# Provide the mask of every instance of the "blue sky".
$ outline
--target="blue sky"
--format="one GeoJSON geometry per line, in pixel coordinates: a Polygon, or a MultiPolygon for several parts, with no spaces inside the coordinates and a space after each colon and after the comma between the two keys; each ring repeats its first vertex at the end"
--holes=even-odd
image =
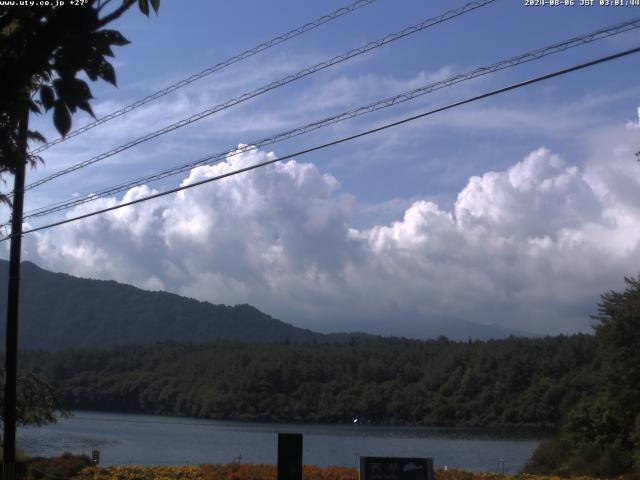
{"type": "MultiPolygon", "coordinates": [[[[460,108],[266,169],[137,207],[25,237],[25,256],[46,268],[94,278],[114,279],[150,289],[164,289],[216,303],[250,303],[287,322],[324,331],[360,329],[377,333],[418,333],[433,319],[458,318],[542,333],[586,331],[600,293],[621,286],[623,275],[637,274],[640,174],[632,154],[640,148],[638,56],[632,56],[460,108]]],[[[640,7],[526,6],[520,1],[499,1],[273,91],[28,192],[26,210],[85,193],[246,143],[445,78],[640,16],[640,7]]],[[[243,1],[219,3],[193,0],[189,2],[164,1],[158,17],[131,12],[115,25],[133,43],[116,51],[117,88],[100,82],[93,85],[95,111],[101,116],[253,46],[347,4],[342,2],[243,1]]],[[[54,147],[43,154],[45,165],[27,174],[29,182],[336,55],[465,3],[379,0],[364,8],[194,83],[135,112],[54,147]]],[[[426,95],[411,102],[322,129],[315,132],[128,192],[127,199],[196,180],[273,155],[280,156],[541,74],[640,45],[640,31],[633,31],[426,95]]],[[[80,207],[68,216],[123,201],[119,196],[80,207]]],[[[49,117],[31,119],[49,139],[55,138],[49,117]]],[[[74,116],[74,127],[90,121],[84,114],[74,116]]],[[[31,227],[60,217],[26,220],[31,227]]]]}

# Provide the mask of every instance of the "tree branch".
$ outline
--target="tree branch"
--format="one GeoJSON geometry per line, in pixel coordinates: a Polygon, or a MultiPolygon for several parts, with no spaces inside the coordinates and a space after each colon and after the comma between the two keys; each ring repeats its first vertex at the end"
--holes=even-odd
{"type": "Polygon", "coordinates": [[[97,7],[98,12],[100,12],[113,0],[103,0],[105,1],[98,0],[98,9],[97,7]]]}
{"type": "Polygon", "coordinates": [[[118,18],[125,12],[134,4],[136,0],[125,0],[122,5],[108,15],[104,17],[98,21],[98,28],[102,28],[114,20],[118,18]]]}

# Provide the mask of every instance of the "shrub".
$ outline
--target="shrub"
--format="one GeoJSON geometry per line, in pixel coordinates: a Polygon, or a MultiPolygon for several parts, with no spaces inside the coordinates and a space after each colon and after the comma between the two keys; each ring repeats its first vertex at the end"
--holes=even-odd
{"type": "Polygon", "coordinates": [[[75,476],[83,469],[92,464],[91,460],[87,456],[81,455],[74,455],[69,453],[65,453],[58,457],[51,458],[37,457],[28,460],[25,465],[28,477],[36,480],[53,477],[68,478],[75,476]]]}

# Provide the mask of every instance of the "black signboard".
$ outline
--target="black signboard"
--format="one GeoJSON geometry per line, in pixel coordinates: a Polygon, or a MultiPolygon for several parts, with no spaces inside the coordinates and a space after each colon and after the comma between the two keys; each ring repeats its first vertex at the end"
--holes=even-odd
{"type": "Polygon", "coordinates": [[[412,458],[390,457],[360,457],[360,465],[359,480],[434,480],[433,467],[433,459],[429,458],[412,458]]]}
{"type": "Polygon", "coordinates": [[[302,452],[303,438],[302,434],[290,433],[278,433],[278,447],[277,480],[302,480],[302,452]]]}

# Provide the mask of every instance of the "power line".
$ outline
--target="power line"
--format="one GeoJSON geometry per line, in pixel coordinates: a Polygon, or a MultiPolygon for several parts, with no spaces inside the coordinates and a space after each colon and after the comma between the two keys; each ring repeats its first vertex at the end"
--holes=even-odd
{"type": "Polygon", "coordinates": [[[276,143],[332,124],[405,102],[434,91],[501,70],[509,68],[595,41],[625,32],[640,27],[640,18],[599,29],[593,32],[523,54],[436,82],[351,110],[259,140],[251,142],[240,148],[228,150],[207,156],[194,161],[104,189],[78,198],[69,199],[44,206],[26,213],[24,218],[39,217],[48,215],[125,191],[137,186],[172,176],[213,161],[223,160],[229,156],[240,154],[252,149],[276,143]]]}
{"type": "MultiPolygon", "coordinates": [[[[236,175],[295,157],[300,156],[375,133],[444,111],[500,94],[583,69],[610,61],[640,52],[640,46],[628,50],[560,70],[495,90],[409,117],[352,135],[313,147],[302,150],[282,157],[269,160],[186,185],[171,189],[117,205],[74,217],[27,230],[22,232],[23,235],[51,228],[147,201],[236,175]]],[[[10,239],[13,235],[8,235],[0,240],[2,242],[10,239]]]]}
{"type": "Polygon", "coordinates": [[[164,96],[198,80],[277,45],[278,45],[349,13],[374,2],[377,0],[360,0],[334,11],[302,26],[291,30],[286,33],[236,55],[196,73],[146,97],[111,113],[69,133],[31,151],[32,154],[37,154],[57,144],[87,131],[138,108],[146,104],[164,96]]]}
{"type": "Polygon", "coordinates": [[[408,27],[400,31],[388,35],[378,40],[367,43],[365,46],[351,50],[347,52],[290,75],[208,109],[119,146],[111,150],[59,171],[27,185],[25,191],[29,190],[57,178],[105,159],[122,152],[142,143],[202,119],[220,111],[224,110],[267,92],[287,84],[375,49],[397,40],[457,17],[496,1],[497,0],[477,0],[468,3],[462,7],[454,10],[450,10],[438,16],[408,27]]]}

